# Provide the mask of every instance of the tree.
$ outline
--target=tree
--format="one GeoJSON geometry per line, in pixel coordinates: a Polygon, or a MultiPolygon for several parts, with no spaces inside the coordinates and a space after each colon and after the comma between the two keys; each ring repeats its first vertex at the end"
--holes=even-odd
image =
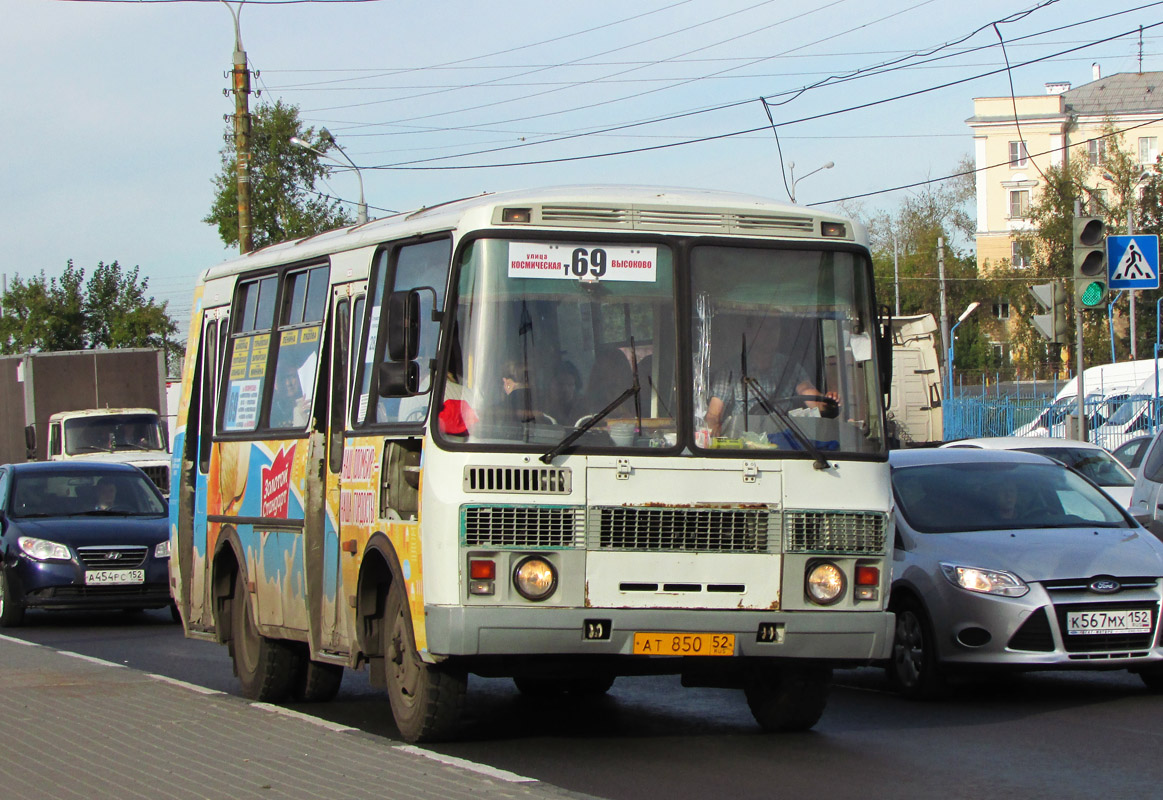
{"type": "Polygon", "coordinates": [[[0,318],[0,353],[11,354],[34,350],[52,351],[81,349],[85,347],[84,300],[82,285],[85,273],[69,260],[63,274],[58,278],[47,279],[44,272],[25,281],[17,274],[2,299],[3,314],[0,318]]]}
{"type": "Polygon", "coordinates": [[[127,272],[115,261],[108,265],[99,262],[88,282],[84,278],[84,272],[70,260],[60,278],[46,279],[44,273],[25,281],[17,275],[2,300],[4,314],[0,317],[0,352],[10,354],[31,351],[52,351],[100,348],[155,347],[165,349],[168,359],[180,353],[172,339],[178,327],[168,314],[166,302],[159,303],[147,295],[148,279],[140,279],[138,266],[127,272]]]}
{"type": "MultiPolygon", "coordinates": [[[[867,222],[878,288],[878,302],[893,306],[895,274],[899,264],[901,315],[930,313],[939,319],[940,301],[939,239],[943,239],[947,312],[954,318],[972,301],[976,300],[989,307],[993,299],[984,295],[978,280],[975,258],[970,248],[976,223],[967,209],[975,194],[973,164],[965,156],[954,170],[958,177],[926,186],[918,192],[906,197],[895,212],[882,212],[867,222]]],[[[980,313],[965,321],[958,329],[958,342],[955,351],[959,369],[984,369],[996,366],[996,355],[981,334],[982,317],[980,313]]]]}
{"type": "MultiPolygon", "coordinates": [[[[318,233],[354,222],[337,200],[329,200],[316,192],[316,183],[327,176],[332,168],[322,163],[319,156],[309,150],[293,145],[290,140],[295,137],[311,143],[314,149],[325,153],[332,143],[330,139],[317,135],[314,128],[303,126],[298,115],[298,107],[278,100],[274,104],[261,103],[252,115],[250,171],[250,208],[254,248],[318,233]]],[[[216,194],[210,211],[203,221],[217,227],[221,238],[227,247],[239,245],[236,158],[231,124],[227,131],[228,144],[221,150],[221,171],[213,178],[216,194]]]]}

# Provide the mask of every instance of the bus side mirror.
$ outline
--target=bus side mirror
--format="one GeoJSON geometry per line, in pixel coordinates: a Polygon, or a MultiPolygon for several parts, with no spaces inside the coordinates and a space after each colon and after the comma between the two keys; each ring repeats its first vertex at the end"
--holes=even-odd
{"type": "Polygon", "coordinates": [[[881,323],[880,328],[878,360],[881,384],[885,399],[886,408],[891,405],[892,382],[893,374],[892,364],[893,354],[893,340],[892,311],[884,305],[881,309],[881,323]]]}
{"type": "Polygon", "coordinates": [[[387,351],[388,359],[393,362],[411,362],[417,358],[419,351],[420,327],[420,298],[417,290],[390,292],[387,304],[387,351]]]}
{"type": "Polygon", "coordinates": [[[377,390],[380,396],[388,398],[397,397],[409,397],[417,394],[419,390],[419,367],[416,361],[404,361],[402,362],[388,362],[379,364],[377,370],[377,390]]]}
{"type": "Polygon", "coordinates": [[[29,425],[24,428],[26,448],[26,459],[31,461],[36,459],[36,434],[34,425],[29,425]]]}

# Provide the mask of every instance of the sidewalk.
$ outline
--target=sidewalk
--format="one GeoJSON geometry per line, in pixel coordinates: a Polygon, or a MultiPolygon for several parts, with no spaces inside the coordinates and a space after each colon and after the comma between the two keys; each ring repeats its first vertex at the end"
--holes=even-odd
{"type": "Polygon", "coordinates": [[[578,800],[581,796],[532,779],[373,736],[298,713],[177,682],[117,665],[0,636],[0,795],[7,800],[116,798],[173,799],[304,798],[405,798],[413,800],[578,800]]]}

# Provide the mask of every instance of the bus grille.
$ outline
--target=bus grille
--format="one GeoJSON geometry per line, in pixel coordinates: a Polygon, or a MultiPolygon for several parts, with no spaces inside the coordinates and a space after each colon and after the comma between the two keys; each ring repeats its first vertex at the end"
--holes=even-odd
{"type": "Polygon", "coordinates": [[[769,530],[778,530],[779,514],[764,508],[747,509],[596,507],[589,511],[588,549],[600,550],[688,551],[699,552],[767,552],[769,545],[769,530]]]}
{"type": "Polygon", "coordinates": [[[468,547],[491,547],[550,548],[577,547],[582,539],[582,522],[584,515],[576,508],[545,506],[499,506],[466,506],[462,508],[462,522],[463,544],[468,547]]]}
{"type": "Polygon", "coordinates": [[[465,466],[463,478],[463,492],[497,492],[552,494],[570,494],[572,489],[572,475],[571,468],[537,467],[475,466],[465,466]]]}
{"type": "Polygon", "coordinates": [[[790,553],[883,554],[886,544],[887,519],[885,514],[876,512],[790,511],[785,511],[784,516],[785,550],[790,553]]]}

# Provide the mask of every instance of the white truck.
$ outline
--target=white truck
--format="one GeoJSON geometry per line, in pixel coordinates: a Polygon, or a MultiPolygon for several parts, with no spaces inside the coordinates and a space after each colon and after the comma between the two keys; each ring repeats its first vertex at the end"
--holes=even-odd
{"type": "Polygon", "coordinates": [[[892,384],[888,418],[892,435],[903,446],[939,441],[943,438],[942,382],[937,350],[937,322],[932,314],[913,315],[892,318],[893,353],[892,370],[892,384]]]}
{"type": "Polygon", "coordinates": [[[164,357],[160,349],[142,348],[29,353],[0,357],[0,464],[40,460],[77,459],[129,462],[143,469],[165,494],[169,491],[169,441],[165,421],[168,410],[164,357]]]}

